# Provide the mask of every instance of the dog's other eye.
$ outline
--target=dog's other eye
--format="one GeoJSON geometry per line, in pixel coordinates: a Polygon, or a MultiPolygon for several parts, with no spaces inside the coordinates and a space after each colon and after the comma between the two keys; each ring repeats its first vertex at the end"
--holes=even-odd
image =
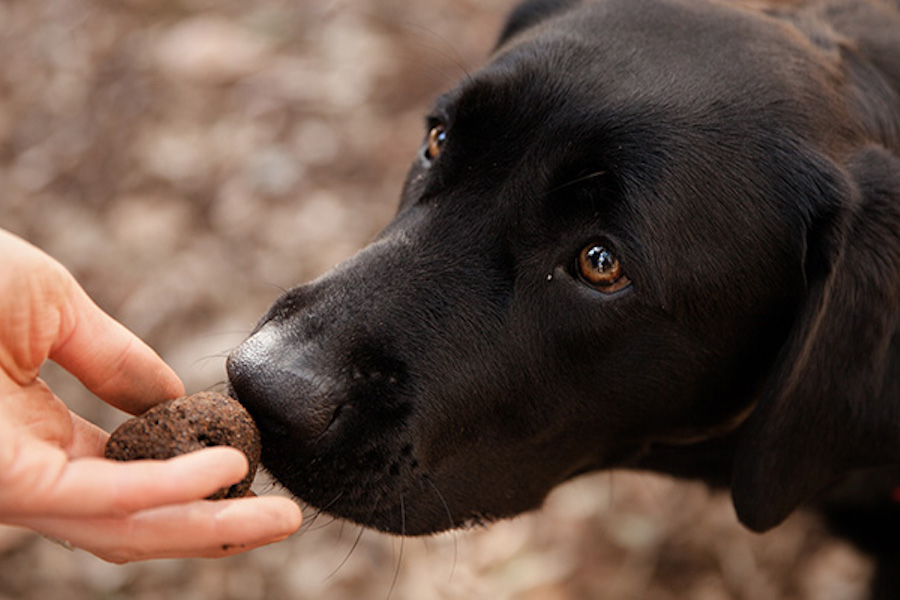
{"type": "Polygon", "coordinates": [[[614,254],[602,244],[594,243],[587,246],[579,253],[577,264],[577,272],[583,281],[603,292],[610,293],[620,290],[628,286],[631,282],[624,274],[621,264],[614,254]]]}
{"type": "Polygon", "coordinates": [[[428,140],[426,151],[426,157],[430,160],[436,159],[440,153],[447,136],[446,127],[442,124],[437,124],[429,131],[428,140]]]}

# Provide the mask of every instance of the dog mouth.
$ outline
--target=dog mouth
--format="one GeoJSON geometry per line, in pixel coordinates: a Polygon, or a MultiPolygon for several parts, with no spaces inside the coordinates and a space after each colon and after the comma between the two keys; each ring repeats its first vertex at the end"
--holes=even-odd
{"type": "Polygon", "coordinates": [[[586,462],[561,476],[543,480],[544,475],[522,470],[522,466],[535,462],[527,457],[519,461],[490,456],[488,452],[450,452],[435,463],[433,457],[436,451],[427,444],[417,443],[418,437],[404,419],[398,419],[394,428],[363,434],[368,419],[364,411],[350,403],[336,409],[330,424],[316,440],[305,440],[283,420],[271,415],[260,416],[251,411],[261,430],[263,443],[262,465],[270,475],[302,504],[320,512],[383,532],[405,536],[429,535],[448,530],[478,527],[537,508],[552,488],[563,481],[602,468],[624,467],[634,463],[646,452],[646,445],[634,443],[609,452],[601,462],[586,462]]]}
{"type": "MultiPolygon", "coordinates": [[[[321,512],[387,533],[409,536],[427,535],[450,529],[483,524],[499,518],[488,511],[465,510],[451,498],[460,491],[441,483],[441,477],[424,464],[427,460],[414,441],[402,411],[391,419],[382,414],[376,417],[355,403],[347,402],[335,407],[327,424],[316,437],[310,438],[293,426],[289,417],[262,409],[253,403],[245,404],[262,434],[262,467],[299,502],[321,512]],[[370,427],[371,422],[394,423],[380,428],[370,427]]],[[[230,394],[243,404],[241,392],[231,385],[230,394]]]]}
{"type": "Polygon", "coordinates": [[[299,501],[321,512],[365,526],[390,533],[409,536],[429,534],[461,526],[472,517],[457,519],[450,516],[445,495],[430,473],[421,465],[414,446],[399,432],[390,436],[392,442],[388,444],[369,441],[356,434],[342,435],[342,430],[351,426],[353,408],[336,411],[335,419],[316,441],[297,440],[283,423],[267,419],[260,425],[263,440],[262,465],[279,483],[299,501]],[[347,443],[348,437],[358,440],[358,444],[347,443]],[[308,449],[298,452],[300,446],[308,449]]]}

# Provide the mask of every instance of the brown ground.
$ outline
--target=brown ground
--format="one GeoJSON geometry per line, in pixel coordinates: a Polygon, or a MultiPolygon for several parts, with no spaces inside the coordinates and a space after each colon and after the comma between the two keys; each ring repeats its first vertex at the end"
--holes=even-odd
{"type": "MultiPolygon", "coordinates": [[[[0,9],[0,224],[46,249],[67,265],[98,303],[155,347],[177,369],[190,391],[213,387],[224,379],[223,355],[243,338],[280,289],[314,276],[355,251],[389,219],[406,167],[422,136],[421,117],[433,95],[484,59],[509,0],[265,0],[1,0],[0,9]]],[[[601,474],[572,483],[553,493],[543,511],[485,529],[403,541],[323,518],[309,518],[302,532],[286,542],[217,562],[168,560],[116,567],[17,530],[0,528],[0,599],[370,599],[550,600],[577,599],[859,599],[871,566],[851,548],[828,540],[812,516],[798,515],[776,532],[756,537],[737,525],[728,499],[696,486],[645,475],[601,474]]],[[[45,376],[81,413],[110,429],[123,419],[52,367],[45,376]]],[[[270,484],[257,484],[261,492],[277,493],[270,484]]]]}

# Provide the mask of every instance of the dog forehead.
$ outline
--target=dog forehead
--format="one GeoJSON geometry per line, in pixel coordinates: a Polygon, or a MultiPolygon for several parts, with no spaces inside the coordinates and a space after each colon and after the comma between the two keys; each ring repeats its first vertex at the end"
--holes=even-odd
{"type": "Polygon", "coordinates": [[[667,0],[608,0],[581,5],[515,35],[498,48],[490,61],[443,99],[451,118],[451,137],[464,146],[468,162],[477,160],[499,172],[533,150],[539,161],[526,161],[534,176],[550,177],[557,166],[580,160],[590,163],[592,153],[605,153],[602,162],[628,168],[651,167],[660,170],[691,170],[691,161],[733,150],[728,170],[753,169],[751,152],[737,150],[754,144],[761,153],[776,139],[787,145],[817,144],[832,135],[830,124],[843,113],[832,80],[834,66],[789,25],[771,17],[714,2],[667,0]]]}
{"type": "Polygon", "coordinates": [[[497,48],[482,77],[476,75],[471,82],[477,86],[481,80],[504,81],[521,90],[523,80],[539,78],[565,92],[582,92],[614,102],[649,102],[669,105],[704,106],[711,102],[738,101],[747,104],[778,101],[821,92],[820,84],[834,74],[835,65],[827,55],[813,50],[810,40],[786,21],[737,6],[718,2],[671,0],[606,0],[584,3],[512,36],[497,48]]]}

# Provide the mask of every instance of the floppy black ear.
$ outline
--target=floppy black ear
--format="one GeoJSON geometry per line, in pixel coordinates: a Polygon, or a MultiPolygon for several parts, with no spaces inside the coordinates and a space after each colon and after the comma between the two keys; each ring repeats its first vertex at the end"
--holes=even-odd
{"type": "Polygon", "coordinates": [[[795,508],[852,469],[900,461],[900,246],[900,159],[881,147],[873,147],[858,152],[847,165],[848,190],[836,213],[823,221],[818,232],[810,231],[808,297],[789,340],[755,408],[741,432],[733,471],[732,492],[739,519],[749,528],[762,532],[782,522],[795,508]]]}
{"type": "Polygon", "coordinates": [[[499,47],[515,35],[554,15],[562,12],[580,3],[580,0],[525,0],[514,8],[508,17],[505,25],[500,34],[496,47],[499,47]]]}

